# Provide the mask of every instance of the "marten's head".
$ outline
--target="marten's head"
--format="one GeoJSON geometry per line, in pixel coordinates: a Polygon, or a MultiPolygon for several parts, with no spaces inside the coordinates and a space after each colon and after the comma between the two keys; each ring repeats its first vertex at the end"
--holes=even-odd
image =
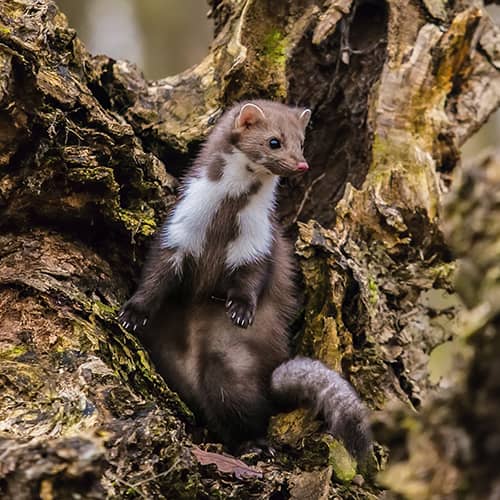
{"type": "Polygon", "coordinates": [[[231,143],[252,161],[254,169],[264,169],[278,176],[288,176],[305,172],[310,169],[303,155],[305,130],[311,115],[310,109],[295,108],[275,102],[265,101],[253,101],[240,104],[234,111],[234,125],[231,134],[231,143]]]}

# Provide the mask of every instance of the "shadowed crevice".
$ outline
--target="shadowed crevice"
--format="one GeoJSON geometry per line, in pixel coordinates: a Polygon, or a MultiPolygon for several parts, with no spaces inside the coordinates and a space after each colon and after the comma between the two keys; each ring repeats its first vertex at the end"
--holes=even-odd
{"type": "Polygon", "coordinates": [[[354,3],[350,13],[339,22],[333,34],[316,46],[312,43],[312,32],[297,48],[290,66],[290,102],[312,107],[313,117],[306,143],[306,156],[312,168],[308,175],[285,185],[287,196],[283,198],[281,209],[286,222],[303,221],[314,218],[326,226],[330,226],[335,217],[334,206],[342,196],[348,181],[358,188],[364,181],[371,159],[372,133],[367,119],[370,96],[380,77],[386,55],[388,10],[384,1],[359,1],[354,3]],[[303,202],[299,214],[296,208],[301,205],[301,197],[303,202]],[[315,75],[314,82],[309,75],[315,75]],[[289,197],[290,187],[293,193],[289,197]]]}

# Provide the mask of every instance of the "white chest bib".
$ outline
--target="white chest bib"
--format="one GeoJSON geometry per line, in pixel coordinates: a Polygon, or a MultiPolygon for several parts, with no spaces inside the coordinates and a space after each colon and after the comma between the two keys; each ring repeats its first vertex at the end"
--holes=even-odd
{"type": "MultiPolygon", "coordinates": [[[[164,226],[161,233],[161,245],[165,248],[175,248],[182,255],[189,254],[197,258],[202,257],[207,231],[221,203],[227,198],[236,198],[248,192],[255,181],[255,175],[245,168],[252,162],[241,152],[235,149],[232,153],[223,155],[226,165],[221,179],[212,181],[205,174],[200,177],[190,178],[184,188],[184,195],[175,207],[171,216],[164,226]]],[[[272,245],[272,226],[270,220],[270,215],[274,207],[275,197],[274,191],[278,178],[274,176],[267,176],[257,194],[252,195],[248,204],[238,213],[239,236],[227,246],[226,264],[232,268],[251,262],[269,253],[272,245]]]]}

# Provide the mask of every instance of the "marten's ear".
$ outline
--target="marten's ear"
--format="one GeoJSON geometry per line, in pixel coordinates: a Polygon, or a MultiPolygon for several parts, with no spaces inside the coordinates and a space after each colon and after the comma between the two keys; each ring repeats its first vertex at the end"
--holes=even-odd
{"type": "Polygon", "coordinates": [[[311,116],[311,111],[310,109],[306,109],[302,111],[299,116],[299,121],[301,124],[304,130],[305,130],[310,120],[311,116]]]}
{"type": "Polygon", "coordinates": [[[262,109],[258,105],[251,103],[247,103],[242,106],[238,116],[235,121],[235,128],[248,127],[255,124],[261,119],[265,119],[265,115],[262,109]]]}

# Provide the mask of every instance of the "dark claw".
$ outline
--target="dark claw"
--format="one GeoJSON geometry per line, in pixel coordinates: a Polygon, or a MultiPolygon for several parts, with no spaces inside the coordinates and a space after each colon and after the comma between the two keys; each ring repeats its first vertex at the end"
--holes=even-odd
{"type": "Polygon", "coordinates": [[[127,330],[132,332],[136,332],[137,330],[145,327],[148,321],[147,313],[141,308],[139,304],[134,303],[131,299],[125,304],[119,313],[118,318],[119,323],[127,330]]]}

